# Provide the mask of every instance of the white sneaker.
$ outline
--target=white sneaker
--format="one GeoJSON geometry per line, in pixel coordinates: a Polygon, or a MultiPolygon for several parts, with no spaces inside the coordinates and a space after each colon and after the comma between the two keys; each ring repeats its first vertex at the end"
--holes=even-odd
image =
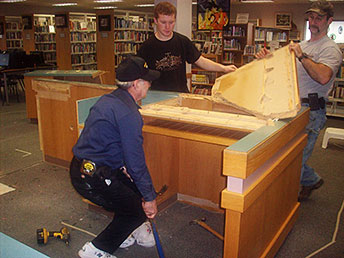
{"type": "Polygon", "coordinates": [[[78,253],[79,257],[84,258],[116,258],[116,256],[110,254],[95,247],[92,243],[93,242],[87,242],[78,253]]]}
{"type": "Polygon", "coordinates": [[[134,237],[138,245],[140,245],[146,247],[152,247],[155,245],[155,241],[153,233],[151,228],[151,224],[147,221],[148,222],[145,222],[132,233],[133,237],[134,237]]]}
{"type": "Polygon", "coordinates": [[[121,248],[126,248],[131,246],[135,243],[135,239],[132,235],[131,233],[126,240],[118,247],[121,248]]]}

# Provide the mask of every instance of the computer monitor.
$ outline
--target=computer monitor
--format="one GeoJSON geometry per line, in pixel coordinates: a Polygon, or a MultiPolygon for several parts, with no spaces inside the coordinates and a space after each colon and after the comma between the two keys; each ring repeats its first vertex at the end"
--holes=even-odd
{"type": "Polygon", "coordinates": [[[9,65],[9,53],[0,53],[0,67],[8,67],[9,65]]]}

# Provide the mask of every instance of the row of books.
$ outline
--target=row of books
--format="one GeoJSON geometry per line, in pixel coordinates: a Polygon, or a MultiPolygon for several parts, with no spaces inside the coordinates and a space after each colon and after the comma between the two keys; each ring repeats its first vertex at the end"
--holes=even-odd
{"type": "Polygon", "coordinates": [[[35,32],[38,33],[55,33],[55,29],[54,25],[47,25],[45,26],[35,26],[35,32]]]}
{"type": "Polygon", "coordinates": [[[22,23],[16,22],[6,22],[6,30],[22,30],[22,23]]]}
{"type": "Polygon", "coordinates": [[[115,31],[114,35],[114,39],[117,40],[127,40],[138,41],[142,42],[145,41],[149,37],[148,33],[144,32],[126,31],[115,31]]]}
{"type": "Polygon", "coordinates": [[[55,50],[56,52],[56,45],[55,43],[47,44],[37,44],[36,42],[35,47],[35,49],[38,51],[51,51],[55,50]]]}
{"type": "Polygon", "coordinates": [[[56,62],[56,52],[45,52],[47,53],[43,53],[44,57],[44,59],[45,61],[50,63],[52,62],[56,62]]]}
{"type": "Polygon", "coordinates": [[[22,39],[22,32],[20,31],[16,31],[18,32],[6,32],[6,38],[9,39],[22,39]]]}
{"type": "Polygon", "coordinates": [[[94,33],[87,33],[77,32],[73,32],[69,35],[71,35],[71,41],[76,41],[91,42],[95,42],[96,40],[96,34],[94,33]]]}
{"type": "Polygon", "coordinates": [[[77,43],[78,44],[73,44],[71,45],[71,49],[72,53],[84,53],[82,52],[91,53],[96,52],[96,44],[94,43],[89,44],[85,44],[77,43]]]}
{"type": "Polygon", "coordinates": [[[96,62],[96,55],[94,54],[85,54],[83,55],[72,55],[72,64],[78,64],[82,63],[80,64],[87,63],[92,63],[96,62]]]}
{"type": "Polygon", "coordinates": [[[332,91],[331,96],[335,98],[340,98],[344,99],[344,87],[337,87],[332,91]]]}
{"type": "Polygon", "coordinates": [[[223,42],[223,49],[226,50],[233,50],[233,49],[237,50],[241,50],[241,42],[235,39],[231,39],[231,40],[224,39],[223,42]]]}
{"type": "Polygon", "coordinates": [[[16,40],[14,41],[6,41],[6,44],[7,48],[23,48],[23,46],[22,41],[16,40]]]}
{"type": "Polygon", "coordinates": [[[139,45],[135,43],[127,42],[116,42],[115,45],[115,53],[128,52],[136,53],[138,49],[139,45]]]}
{"type": "Polygon", "coordinates": [[[85,30],[86,31],[95,31],[96,29],[96,22],[94,21],[90,22],[92,21],[85,22],[87,21],[76,21],[70,20],[70,30],[73,31],[85,30]]]}
{"type": "Polygon", "coordinates": [[[40,42],[49,43],[54,43],[56,40],[55,34],[35,34],[35,41],[36,43],[40,42]]]}
{"type": "Polygon", "coordinates": [[[207,95],[211,95],[211,88],[201,87],[203,88],[197,87],[193,87],[192,92],[194,94],[207,95]]]}
{"type": "Polygon", "coordinates": [[[233,25],[233,26],[228,27],[228,30],[224,31],[223,30],[223,35],[224,37],[228,36],[226,37],[233,36],[242,36],[242,37],[246,36],[246,29],[242,27],[233,25]]]}
{"type": "Polygon", "coordinates": [[[122,18],[118,17],[115,17],[114,24],[115,28],[119,28],[134,29],[144,29],[146,30],[151,29],[149,23],[144,21],[135,21],[131,19],[122,18]]]}

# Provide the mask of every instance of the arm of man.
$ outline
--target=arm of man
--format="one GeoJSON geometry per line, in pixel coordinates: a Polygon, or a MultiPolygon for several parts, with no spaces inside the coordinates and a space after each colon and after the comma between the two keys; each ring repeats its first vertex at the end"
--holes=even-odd
{"type": "Polygon", "coordinates": [[[227,73],[235,71],[238,68],[234,65],[223,65],[219,63],[217,63],[209,59],[202,56],[200,56],[198,60],[195,63],[197,66],[203,69],[208,71],[219,72],[227,73]]]}
{"type": "MultiPolygon", "coordinates": [[[[324,85],[330,80],[333,74],[333,72],[331,68],[326,65],[319,63],[314,62],[311,58],[307,57],[301,59],[301,61],[300,61],[307,72],[312,79],[321,84],[324,85]]],[[[295,43],[290,43],[289,48],[290,50],[294,51],[297,58],[298,58],[302,57],[303,53],[301,48],[299,44],[295,43]]]]}

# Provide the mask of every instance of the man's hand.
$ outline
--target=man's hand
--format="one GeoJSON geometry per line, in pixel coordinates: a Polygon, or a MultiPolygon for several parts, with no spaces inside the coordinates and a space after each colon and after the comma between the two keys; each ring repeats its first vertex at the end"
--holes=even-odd
{"type": "Polygon", "coordinates": [[[149,201],[147,202],[143,201],[142,204],[143,209],[147,217],[147,218],[152,219],[156,216],[158,209],[157,211],[157,207],[156,200],[152,200],[154,201],[149,201]]]}
{"type": "Polygon", "coordinates": [[[255,56],[255,58],[260,59],[264,58],[272,53],[264,47],[264,48],[261,49],[255,56]]]}
{"type": "Polygon", "coordinates": [[[238,69],[237,68],[235,65],[227,65],[222,69],[224,69],[224,73],[228,73],[233,72],[238,69]]]}
{"type": "Polygon", "coordinates": [[[289,45],[289,47],[290,51],[294,51],[296,57],[299,58],[301,57],[303,53],[301,48],[300,45],[301,44],[291,42],[289,45]]]}

